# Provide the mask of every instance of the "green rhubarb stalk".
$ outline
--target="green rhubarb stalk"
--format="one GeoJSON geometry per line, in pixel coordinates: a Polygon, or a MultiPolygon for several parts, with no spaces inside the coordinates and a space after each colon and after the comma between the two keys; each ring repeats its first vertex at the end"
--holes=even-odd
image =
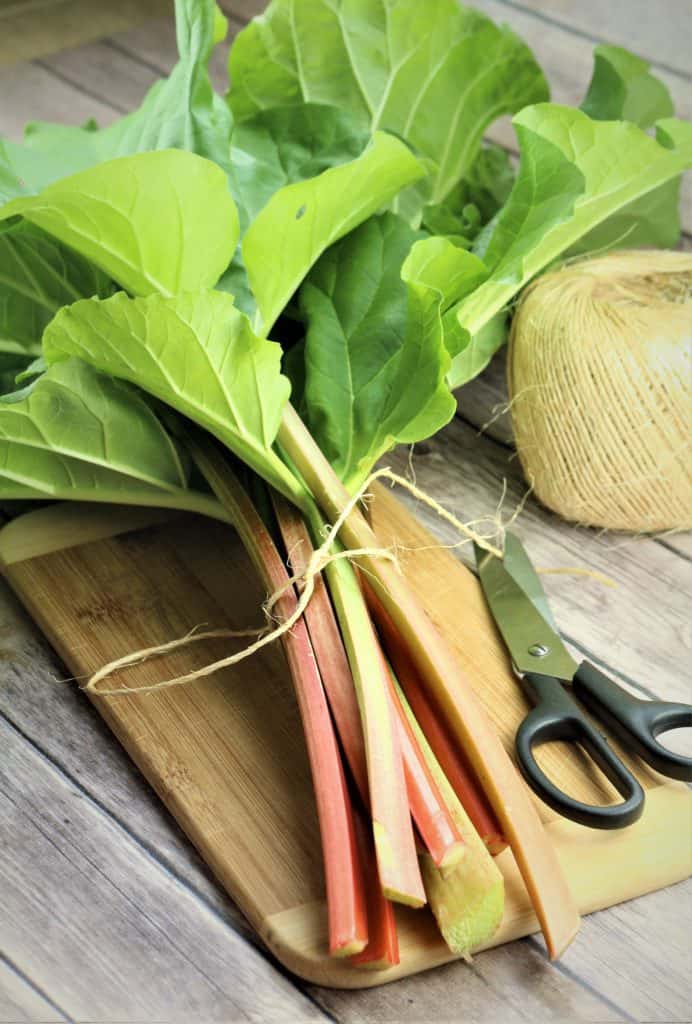
{"type": "MultiPolygon", "coordinates": [[[[387,899],[418,908],[425,903],[425,894],[417,856],[398,733],[381,664],[381,654],[370,616],[354,570],[347,560],[328,562],[324,570],[350,664],[359,707],[366,752],[369,799],[378,869],[383,891],[387,899]]],[[[320,538],[324,523],[315,507],[310,524],[315,538],[320,538]]]]}
{"type": "MultiPolygon", "coordinates": [[[[550,958],[557,958],[574,938],[579,926],[579,916],[559,862],[528,793],[449,646],[442,639],[402,574],[389,560],[365,553],[356,559],[389,614],[457,743],[463,748],[509,842],[545,936],[550,958]]],[[[305,481],[326,517],[335,522],[350,502],[350,496],[290,403],[282,418],[277,441],[305,481]]],[[[359,510],[354,508],[347,517],[341,530],[341,541],[353,549],[379,549],[378,539],[359,510]]]]}
{"type": "Polygon", "coordinates": [[[476,831],[435,756],[400,686],[396,683],[396,694],[428,768],[465,843],[466,854],[457,865],[450,869],[440,870],[428,853],[421,853],[421,863],[427,897],[442,936],[452,952],[466,957],[475,949],[488,942],[499,926],[504,912],[504,879],[487,847],[476,831]]]}

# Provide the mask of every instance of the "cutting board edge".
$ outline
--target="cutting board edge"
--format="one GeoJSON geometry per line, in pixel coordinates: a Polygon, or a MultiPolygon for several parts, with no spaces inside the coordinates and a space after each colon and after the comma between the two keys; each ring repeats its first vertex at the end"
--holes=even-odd
{"type": "MultiPolygon", "coordinates": [[[[567,872],[580,914],[586,914],[612,906],[684,880],[692,874],[692,844],[680,833],[665,848],[666,857],[655,861],[651,854],[653,848],[660,849],[659,837],[662,826],[686,812],[692,824],[692,791],[683,784],[670,781],[648,791],[646,809],[640,821],[620,833],[620,840],[632,849],[635,835],[638,855],[630,865],[640,872],[622,872],[619,858],[605,837],[598,858],[589,860],[588,868],[579,850],[592,831],[564,819],[559,819],[545,825],[567,872]],[[620,887],[614,899],[610,885],[614,863],[619,864],[617,883],[620,887]],[[583,891],[592,884],[592,874],[598,875],[603,887],[595,893],[591,887],[588,899],[583,891]],[[635,886],[633,875],[640,880],[635,886]]],[[[402,956],[400,965],[381,971],[358,970],[319,951],[325,947],[327,938],[326,911],[324,903],[311,903],[266,917],[258,930],[262,941],[286,968],[306,981],[327,987],[357,989],[378,986],[458,960],[460,956],[451,952],[440,939],[430,914],[397,907],[398,927],[402,956]]],[[[502,923],[492,939],[473,952],[479,952],[541,931],[510,851],[505,851],[499,859],[506,885],[506,906],[502,923]]]]}

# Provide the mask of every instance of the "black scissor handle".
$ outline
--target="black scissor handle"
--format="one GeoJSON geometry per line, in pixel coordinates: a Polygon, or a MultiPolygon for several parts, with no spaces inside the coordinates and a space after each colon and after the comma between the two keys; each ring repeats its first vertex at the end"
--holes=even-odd
{"type": "Polygon", "coordinates": [[[644,805],[644,791],[636,778],[615,754],[597,728],[589,721],[556,678],[530,672],[521,678],[529,696],[535,705],[519,727],[516,737],[516,749],[520,768],[525,779],[541,799],[560,814],[578,823],[592,828],[615,829],[632,824],[641,816],[644,805]],[[556,740],[577,743],[586,750],[623,798],[621,803],[604,806],[586,804],[571,797],[556,786],[537,764],[533,751],[537,745],[556,740]]]}
{"type": "Polygon", "coordinates": [[[692,705],[654,700],[641,700],[628,693],[587,661],[580,665],[573,680],[573,693],[595,716],[599,718],[618,739],[661,774],[688,782],[692,781],[692,758],[668,750],[657,740],[657,736],[671,729],[692,726],[692,705]]]}

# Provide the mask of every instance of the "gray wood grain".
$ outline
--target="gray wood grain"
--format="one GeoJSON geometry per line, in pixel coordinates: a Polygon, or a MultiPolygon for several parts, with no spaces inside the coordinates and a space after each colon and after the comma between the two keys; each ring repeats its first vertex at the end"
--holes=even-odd
{"type": "Polygon", "coordinates": [[[24,1024],[24,1022],[31,1022],[51,1024],[70,1020],[56,1006],[44,998],[12,963],[0,954],[0,1024],[24,1024]]]}
{"type": "Polygon", "coordinates": [[[0,578],[0,714],[50,760],[72,784],[82,789],[130,836],[161,863],[164,868],[183,882],[230,925],[255,943],[255,935],[240,912],[222,891],[162,803],[154,798],[146,782],[93,707],[84,697],[9,589],[0,578]]]}
{"type": "Polygon", "coordinates": [[[591,40],[607,42],[626,47],[649,60],[654,67],[673,70],[689,78],[691,70],[689,59],[681,40],[692,38],[692,7],[687,0],[660,0],[655,4],[634,4],[629,0],[580,0],[579,4],[571,0],[503,0],[503,5],[515,8],[528,8],[537,14],[551,28],[558,25],[574,30],[591,40]]]}
{"type": "Polygon", "coordinates": [[[13,960],[28,978],[38,978],[53,1000],[76,1020],[151,1021],[173,1016],[180,1020],[285,1021],[326,1020],[325,1015],[215,914],[131,839],[81,791],[4,721],[0,725],[3,760],[0,769],[0,824],[4,838],[0,880],[4,906],[0,929],[0,946],[13,950],[13,960]]]}
{"type": "Polygon", "coordinates": [[[102,126],[117,118],[119,112],[112,106],[85,94],[38,63],[28,63],[0,70],[0,134],[13,139],[20,139],[27,120],[47,120],[71,124],[80,124],[93,116],[102,126]]]}

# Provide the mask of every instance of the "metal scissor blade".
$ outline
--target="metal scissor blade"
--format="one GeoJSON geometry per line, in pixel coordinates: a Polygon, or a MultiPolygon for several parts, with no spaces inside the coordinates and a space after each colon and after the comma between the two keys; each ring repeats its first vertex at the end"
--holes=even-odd
{"type": "Polygon", "coordinates": [[[571,681],[578,667],[577,663],[572,659],[559,636],[505,566],[503,561],[476,547],[476,558],[481,584],[490,609],[509,651],[516,669],[522,674],[534,672],[555,677],[562,680],[571,681]]]}
{"type": "Polygon", "coordinates": [[[558,628],[540,579],[523,545],[513,533],[507,532],[505,539],[504,554],[504,567],[541,615],[557,634],[558,628]]]}

